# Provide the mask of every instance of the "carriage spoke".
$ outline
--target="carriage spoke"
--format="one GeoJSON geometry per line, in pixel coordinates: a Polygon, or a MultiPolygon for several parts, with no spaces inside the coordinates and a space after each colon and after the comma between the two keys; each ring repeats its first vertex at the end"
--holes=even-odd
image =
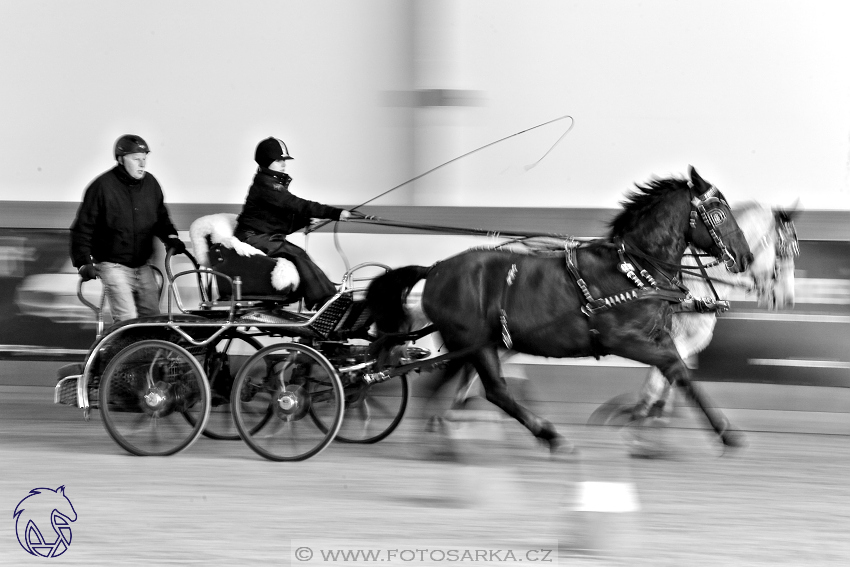
{"type": "Polygon", "coordinates": [[[125,449],[136,455],[169,455],[184,449],[196,441],[208,418],[210,406],[209,390],[204,373],[195,358],[175,344],[159,340],[144,340],[127,347],[115,356],[105,370],[101,381],[102,411],[107,432],[125,449]],[[186,414],[193,416],[192,420],[184,419],[186,414]]]}
{"type": "MultiPolygon", "coordinates": [[[[239,440],[239,435],[232,417],[231,404],[232,385],[236,374],[244,362],[262,346],[254,337],[238,331],[230,335],[205,347],[198,357],[204,368],[212,391],[212,405],[209,418],[203,432],[206,437],[218,440],[239,440]]],[[[193,412],[184,412],[185,419],[194,425],[197,415],[193,412]]]]}
{"type": "Polygon", "coordinates": [[[336,434],[342,419],[342,388],[334,368],[319,352],[307,346],[293,343],[283,343],[261,349],[245,363],[236,378],[231,405],[237,428],[245,441],[254,451],[266,458],[279,461],[300,460],[313,456],[325,448],[336,434]],[[317,427],[311,419],[312,412],[319,410],[327,417],[330,426],[325,428],[317,427]]]}
{"type": "Polygon", "coordinates": [[[346,392],[346,397],[352,400],[346,404],[345,419],[337,437],[338,441],[356,443],[375,443],[389,436],[400,423],[406,410],[409,395],[407,377],[400,376],[388,381],[367,386],[357,383],[350,385],[346,392]]]}

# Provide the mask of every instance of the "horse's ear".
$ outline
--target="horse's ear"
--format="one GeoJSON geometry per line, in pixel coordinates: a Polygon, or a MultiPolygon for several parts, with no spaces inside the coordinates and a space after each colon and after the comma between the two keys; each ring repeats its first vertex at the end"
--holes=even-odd
{"type": "Polygon", "coordinates": [[[693,166],[689,164],[689,174],[691,182],[694,187],[702,187],[706,185],[705,181],[702,178],[693,166]]]}
{"type": "Polygon", "coordinates": [[[798,216],[802,210],[799,206],[799,198],[797,198],[791,206],[787,208],[779,208],[775,209],[775,213],[779,215],[782,219],[789,222],[794,220],[794,217],[798,216]]]}

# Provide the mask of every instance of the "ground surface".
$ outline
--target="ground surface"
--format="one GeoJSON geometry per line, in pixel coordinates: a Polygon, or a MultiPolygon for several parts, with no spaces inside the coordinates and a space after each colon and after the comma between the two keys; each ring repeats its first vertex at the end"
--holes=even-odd
{"type": "Polygon", "coordinates": [[[407,418],[398,433],[372,447],[334,444],[314,459],[294,464],[266,462],[241,443],[201,439],[184,453],[160,459],[127,456],[108,436],[96,411],[88,424],[77,409],[53,405],[44,388],[5,394],[0,402],[0,512],[0,565],[23,565],[46,561],[26,554],[16,541],[13,510],[31,488],[64,486],[78,513],[70,549],[57,561],[72,565],[227,565],[248,564],[301,565],[454,564],[446,560],[404,561],[320,561],[320,550],[357,546],[381,550],[474,548],[517,551],[517,565],[847,565],[850,561],[850,436],[751,432],[748,448],[722,457],[712,438],[700,429],[678,428],[666,432],[673,455],[664,461],[628,458],[619,433],[611,429],[563,424],[561,429],[582,448],[579,459],[554,460],[513,424],[504,425],[505,439],[451,442],[441,435],[424,433],[420,420],[407,418]],[[631,486],[636,492],[640,510],[629,512],[579,511],[579,499],[590,482],[610,482],[609,487],[631,486]],[[543,555],[521,556],[526,551],[560,546],[556,562],[542,562],[543,555]],[[291,561],[291,550],[309,545],[315,552],[311,562],[291,561]],[[465,451],[466,458],[451,458],[455,446],[465,451]]]}

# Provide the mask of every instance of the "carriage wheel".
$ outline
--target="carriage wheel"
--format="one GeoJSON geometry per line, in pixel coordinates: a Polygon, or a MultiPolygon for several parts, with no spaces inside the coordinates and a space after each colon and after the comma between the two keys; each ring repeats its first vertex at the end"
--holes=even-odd
{"type": "MultiPolygon", "coordinates": [[[[210,416],[202,434],[209,438],[219,440],[240,440],[232,415],[230,400],[235,375],[248,358],[263,346],[255,337],[237,332],[207,346],[200,358],[212,391],[210,416]]],[[[190,423],[194,423],[194,414],[188,413],[183,415],[190,423]]]]}
{"type": "Polygon", "coordinates": [[[282,343],[263,348],[246,361],[237,375],[231,397],[231,407],[238,433],[252,449],[265,458],[276,461],[297,461],[306,459],[320,453],[333,439],[341,426],[343,414],[343,389],[336,371],[327,359],[312,347],[294,343],[282,343]],[[320,427],[307,415],[313,411],[322,415],[329,427],[320,427]]]}
{"type": "Polygon", "coordinates": [[[116,442],[132,454],[143,456],[158,456],[171,455],[189,447],[201,434],[210,413],[210,392],[206,377],[198,361],[183,348],[168,341],[153,339],[138,342],[123,349],[110,362],[101,379],[99,404],[107,431],[116,442]],[[186,413],[192,417],[191,422],[183,418],[186,413]]]}
{"type": "MultiPolygon", "coordinates": [[[[401,422],[408,404],[409,390],[407,376],[403,375],[384,382],[368,385],[363,382],[359,375],[342,376],[345,399],[345,419],[335,439],[345,443],[371,444],[382,440],[391,434],[401,422]]],[[[311,415],[320,427],[326,428],[329,421],[326,417],[311,408],[311,415]]]]}

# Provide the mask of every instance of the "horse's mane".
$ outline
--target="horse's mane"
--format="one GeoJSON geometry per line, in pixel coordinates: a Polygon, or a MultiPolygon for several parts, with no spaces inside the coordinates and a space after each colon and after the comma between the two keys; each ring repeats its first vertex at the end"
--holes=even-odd
{"type": "Polygon", "coordinates": [[[656,207],[670,192],[682,190],[687,187],[687,181],[679,178],[666,178],[664,179],[653,179],[644,185],[635,184],[635,190],[628,194],[625,200],[620,203],[623,208],[608,224],[610,231],[610,236],[620,236],[634,228],[635,223],[656,207]]]}

